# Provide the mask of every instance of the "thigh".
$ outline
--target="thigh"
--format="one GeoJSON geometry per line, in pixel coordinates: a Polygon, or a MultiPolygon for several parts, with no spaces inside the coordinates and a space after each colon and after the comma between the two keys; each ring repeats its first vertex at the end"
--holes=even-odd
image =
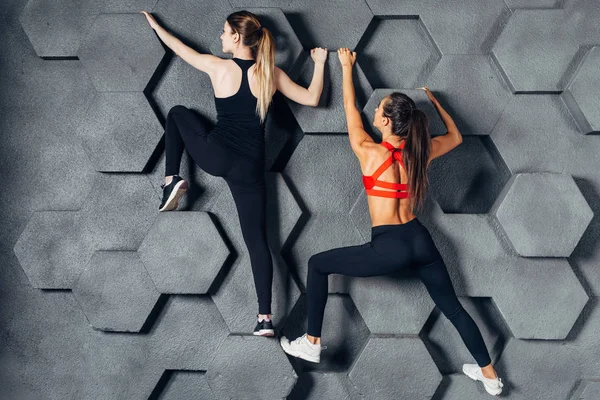
{"type": "Polygon", "coordinates": [[[311,257],[309,264],[313,264],[313,268],[317,268],[321,273],[332,273],[357,277],[366,277],[384,275],[396,273],[410,266],[403,258],[393,259],[384,256],[374,250],[371,241],[362,245],[339,248],[319,253],[311,257]]]}
{"type": "Polygon", "coordinates": [[[226,181],[232,194],[236,206],[243,235],[246,241],[254,237],[255,239],[266,240],[266,189],[264,180],[251,185],[241,185],[231,182],[228,178],[226,181]]]}

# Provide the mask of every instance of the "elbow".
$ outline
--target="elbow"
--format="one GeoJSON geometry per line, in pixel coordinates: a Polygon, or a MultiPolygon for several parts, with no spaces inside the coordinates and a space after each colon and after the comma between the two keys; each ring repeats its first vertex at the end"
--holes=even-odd
{"type": "Polygon", "coordinates": [[[456,146],[459,146],[463,141],[463,137],[459,131],[457,130],[455,134],[456,142],[456,146]]]}
{"type": "Polygon", "coordinates": [[[320,99],[320,96],[316,96],[310,99],[309,100],[306,105],[313,107],[317,107],[319,103],[320,99]]]}

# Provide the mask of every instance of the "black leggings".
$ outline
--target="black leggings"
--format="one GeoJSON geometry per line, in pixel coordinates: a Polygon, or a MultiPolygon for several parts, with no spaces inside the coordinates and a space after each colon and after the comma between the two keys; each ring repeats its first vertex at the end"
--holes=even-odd
{"type": "Polygon", "coordinates": [[[335,249],[316,254],[309,259],[307,288],[308,304],[308,334],[317,337],[321,336],[324,311],[328,295],[328,275],[331,273],[359,277],[377,276],[395,273],[411,267],[425,286],[436,305],[452,323],[458,331],[467,348],[481,367],[488,365],[491,361],[481,334],[477,326],[458,300],[445,265],[427,229],[416,218],[407,223],[395,225],[380,225],[372,228],[372,241],[361,245],[335,249]]]}
{"type": "Polygon", "coordinates": [[[273,276],[272,257],[267,243],[266,224],[266,192],[264,167],[261,163],[253,162],[212,140],[208,123],[195,113],[183,106],[175,106],[169,111],[166,122],[165,142],[166,152],[166,176],[179,174],[180,164],[184,147],[188,151],[195,163],[208,174],[224,178],[230,189],[237,208],[242,234],[250,256],[252,269],[259,306],[259,314],[271,314],[271,292],[273,276]]]}

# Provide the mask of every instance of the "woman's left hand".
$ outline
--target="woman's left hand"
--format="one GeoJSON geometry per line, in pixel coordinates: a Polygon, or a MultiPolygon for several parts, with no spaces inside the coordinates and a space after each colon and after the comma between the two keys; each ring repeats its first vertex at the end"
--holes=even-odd
{"type": "Polygon", "coordinates": [[[339,49],[338,50],[338,55],[340,62],[342,66],[348,66],[352,67],[354,64],[356,60],[356,52],[351,52],[350,49],[346,48],[341,48],[339,49]]]}
{"type": "Polygon", "coordinates": [[[159,25],[152,15],[149,13],[145,11],[141,11],[142,14],[144,14],[149,24],[152,29],[155,29],[160,26],[159,25]]]}

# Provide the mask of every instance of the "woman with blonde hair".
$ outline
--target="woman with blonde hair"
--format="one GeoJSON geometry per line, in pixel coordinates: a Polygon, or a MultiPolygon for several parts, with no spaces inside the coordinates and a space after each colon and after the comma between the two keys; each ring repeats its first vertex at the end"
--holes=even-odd
{"type": "Polygon", "coordinates": [[[211,131],[206,121],[182,105],[175,106],[168,113],[165,132],[166,168],[163,196],[159,211],[176,210],[180,198],[188,188],[188,183],[178,175],[184,147],[199,167],[211,175],[223,177],[231,190],[237,209],[243,236],[249,252],[259,307],[258,322],[253,334],[263,336],[274,336],[271,307],[273,268],[266,232],[266,198],[264,168],[264,123],[273,96],[276,90],[295,102],[310,106],[316,106],[321,96],[327,49],[313,48],[310,53],[315,64],[313,78],[308,88],[299,86],[274,64],[275,52],[274,39],[270,31],[262,26],[257,16],[247,11],[234,12],[227,17],[220,37],[223,53],[233,53],[233,59],[224,59],[208,54],[201,54],[187,46],[160,26],[150,14],[144,11],[148,22],[163,42],[187,63],[210,76],[213,88],[218,121],[211,131]]]}

